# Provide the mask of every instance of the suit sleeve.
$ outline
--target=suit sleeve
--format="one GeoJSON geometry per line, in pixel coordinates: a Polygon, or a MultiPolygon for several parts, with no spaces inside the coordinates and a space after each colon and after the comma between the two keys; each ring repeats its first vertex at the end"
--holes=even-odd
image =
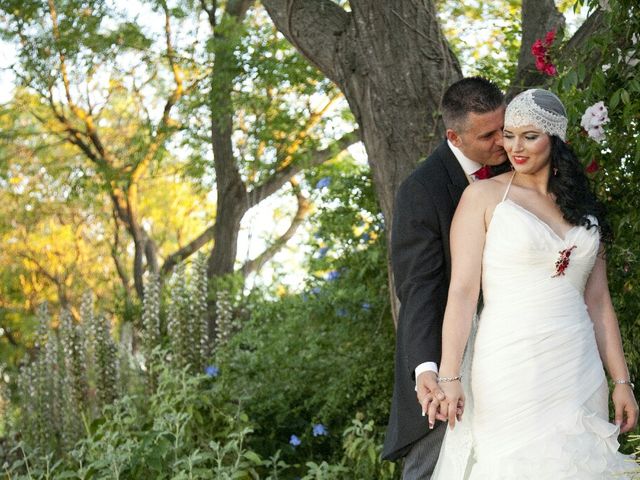
{"type": "Polygon", "coordinates": [[[448,285],[442,235],[438,215],[437,205],[425,186],[410,176],[400,187],[396,201],[392,235],[391,256],[397,295],[401,303],[398,331],[398,341],[402,343],[401,350],[406,356],[409,373],[413,378],[415,367],[424,362],[440,362],[442,322],[446,300],[448,285]]]}

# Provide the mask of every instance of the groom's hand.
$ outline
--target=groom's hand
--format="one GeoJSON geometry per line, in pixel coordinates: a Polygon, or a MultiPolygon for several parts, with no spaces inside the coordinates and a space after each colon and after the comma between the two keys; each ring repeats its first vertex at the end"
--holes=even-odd
{"type": "Polygon", "coordinates": [[[437,381],[437,373],[430,371],[425,371],[420,374],[416,380],[417,399],[421,406],[423,416],[428,416],[429,428],[433,430],[436,419],[443,421],[447,418],[438,412],[440,402],[446,398],[437,381]]]}

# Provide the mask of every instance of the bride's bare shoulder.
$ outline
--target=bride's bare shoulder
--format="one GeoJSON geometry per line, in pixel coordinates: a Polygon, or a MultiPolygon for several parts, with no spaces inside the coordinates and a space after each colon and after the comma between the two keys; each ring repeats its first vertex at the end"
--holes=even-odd
{"type": "Polygon", "coordinates": [[[463,196],[468,201],[478,202],[486,206],[497,204],[501,199],[504,193],[507,188],[512,176],[512,172],[507,172],[488,179],[477,181],[469,185],[465,190],[463,196]]]}

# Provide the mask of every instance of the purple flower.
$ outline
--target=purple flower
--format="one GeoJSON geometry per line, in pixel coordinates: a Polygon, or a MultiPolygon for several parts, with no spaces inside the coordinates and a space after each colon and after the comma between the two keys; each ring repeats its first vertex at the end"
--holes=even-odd
{"type": "Polygon", "coordinates": [[[217,366],[213,365],[210,365],[205,368],[205,374],[210,377],[217,377],[219,374],[219,369],[217,366]]]}
{"type": "Polygon", "coordinates": [[[295,447],[299,446],[301,444],[301,440],[296,435],[292,434],[290,438],[289,444],[295,447]]]}
{"type": "Polygon", "coordinates": [[[316,189],[321,189],[329,186],[331,182],[331,179],[328,177],[322,177],[316,184],[316,189]]]}
{"type": "Polygon", "coordinates": [[[371,310],[371,304],[367,302],[363,302],[361,305],[362,309],[365,310],[371,310]]]}
{"type": "Polygon", "coordinates": [[[328,431],[326,427],[322,424],[314,424],[313,427],[313,436],[315,437],[320,436],[324,436],[328,435],[328,431]]]}
{"type": "Polygon", "coordinates": [[[332,281],[337,280],[340,276],[340,272],[336,270],[331,270],[333,271],[329,272],[326,278],[327,280],[332,281]]]}

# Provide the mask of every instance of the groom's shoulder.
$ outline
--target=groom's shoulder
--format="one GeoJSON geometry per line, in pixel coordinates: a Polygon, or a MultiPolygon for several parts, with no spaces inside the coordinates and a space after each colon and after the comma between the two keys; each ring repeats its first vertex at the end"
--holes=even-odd
{"type": "Polygon", "coordinates": [[[442,177],[446,175],[446,170],[445,163],[448,159],[448,157],[453,155],[453,154],[444,141],[430,154],[427,157],[422,159],[414,170],[409,176],[413,181],[416,181],[426,186],[439,184],[442,177]]]}

